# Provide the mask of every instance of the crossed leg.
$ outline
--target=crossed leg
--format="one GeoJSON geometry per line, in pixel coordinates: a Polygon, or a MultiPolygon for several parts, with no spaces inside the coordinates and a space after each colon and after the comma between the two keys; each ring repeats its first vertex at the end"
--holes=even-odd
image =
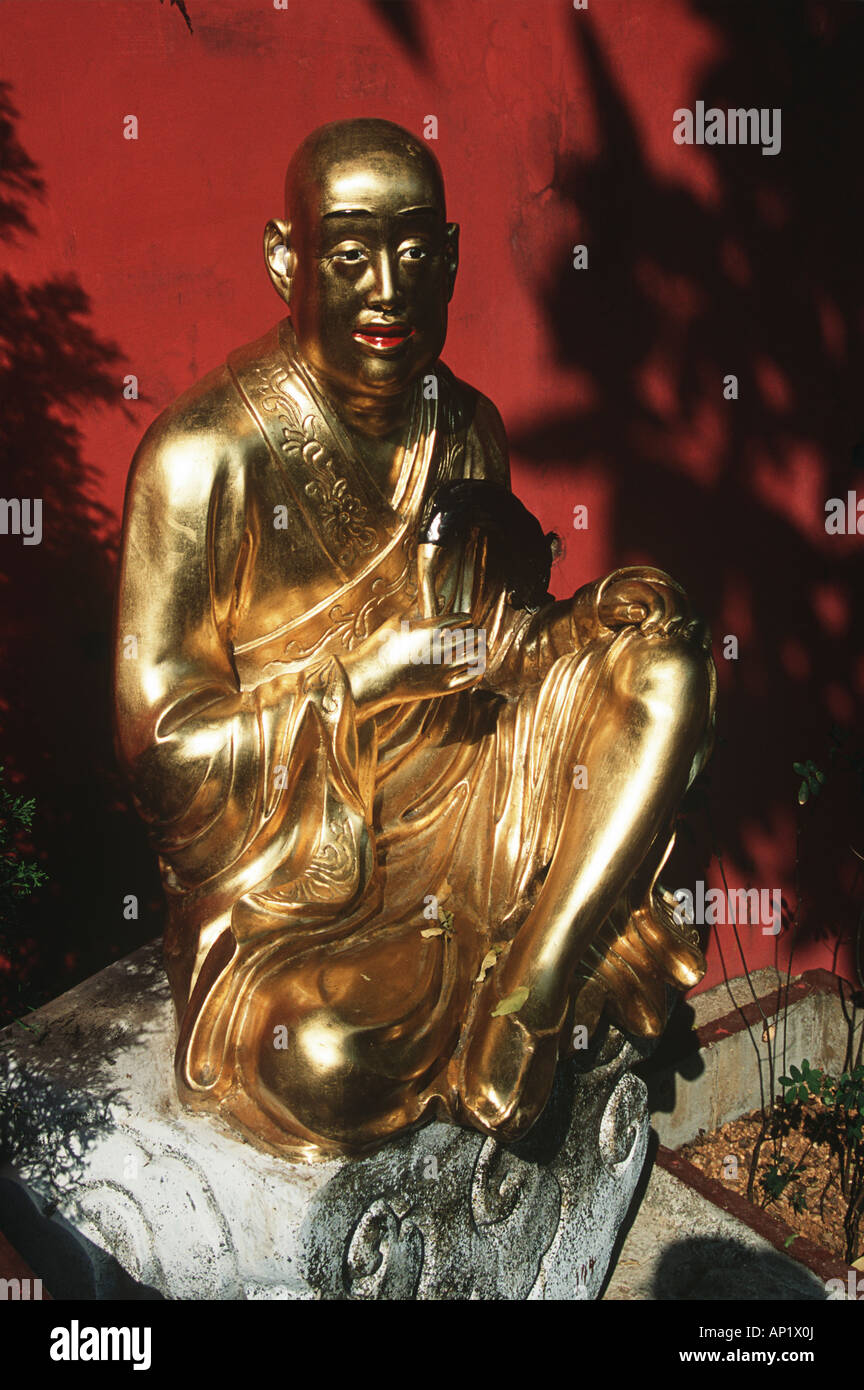
{"type": "Polygon", "coordinates": [[[535,905],[518,932],[505,959],[491,975],[460,1064],[460,1100],[468,1122],[503,1139],[517,1138],[536,1119],[548,1096],[557,1059],[560,1033],[568,1012],[573,975],[606,918],[639,869],[689,783],[694,763],[705,746],[711,709],[710,659],[698,643],[686,637],[634,634],[614,664],[603,720],[593,720],[578,758],[587,770],[588,786],[569,790],[556,848],[535,905]],[[529,992],[518,1012],[492,1017],[494,1002],[524,986],[529,992]]]}

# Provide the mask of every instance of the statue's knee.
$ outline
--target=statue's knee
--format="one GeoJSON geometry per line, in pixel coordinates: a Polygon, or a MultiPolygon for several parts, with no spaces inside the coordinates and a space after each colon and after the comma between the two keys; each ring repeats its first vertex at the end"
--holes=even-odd
{"type": "Polygon", "coordinates": [[[711,686],[710,657],[699,643],[686,636],[645,636],[641,635],[629,645],[616,672],[616,685],[618,693],[628,699],[639,703],[653,717],[664,721],[693,723],[706,720],[709,714],[711,686]]]}

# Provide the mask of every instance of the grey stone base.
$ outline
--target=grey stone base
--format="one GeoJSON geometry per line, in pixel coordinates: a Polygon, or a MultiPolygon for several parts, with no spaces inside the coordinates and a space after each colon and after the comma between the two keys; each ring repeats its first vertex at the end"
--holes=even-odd
{"type": "Polygon", "coordinates": [[[525,1140],[508,1148],[471,1131],[436,1122],[365,1158],[296,1165],[256,1151],[214,1121],[184,1112],[173,1091],[174,1020],[158,942],[117,963],[28,1017],[29,1031],[16,1026],[0,1035],[0,1225],[55,1298],[299,1299],[593,1299],[600,1293],[616,1238],[644,1164],[649,1131],[645,1085],[628,1069],[639,1057],[631,1042],[609,1029],[583,1062],[562,1064],[547,1111],[525,1140]]]}

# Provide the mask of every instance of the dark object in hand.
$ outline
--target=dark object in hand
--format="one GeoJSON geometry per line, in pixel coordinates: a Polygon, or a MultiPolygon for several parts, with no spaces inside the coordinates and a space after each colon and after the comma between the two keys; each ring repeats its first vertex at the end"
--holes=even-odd
{"type": "Polygon", "coordinates": [[[556,533],[544,533],[538,520],[510,490],[492,482],[468,479],[443,484],[426,503],[420,529],[419,541],[447,547],[465,543],[472,532],[476,531],[487,538],[487,572],[491,580],[502,583],[513,606],[534,611],[553,597],[548,591],[552,563],[561,548],[556,533]]]}

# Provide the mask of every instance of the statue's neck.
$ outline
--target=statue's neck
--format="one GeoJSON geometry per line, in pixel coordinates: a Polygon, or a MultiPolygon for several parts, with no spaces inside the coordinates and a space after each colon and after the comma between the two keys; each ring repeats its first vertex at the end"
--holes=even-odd
{"type": "Polygon", "coordinates": [[[337,416],[350,442],[356,457],[362,462],[386,497],[391,497],[397,485],[407,438],[410,432],[413,400],[413,382],[394,396],[383,396],[353,392],[341,383],[332,381],[313,366],[299,350],[293,330],[288,327],[282,331],[288,334],[291,353],[320,398],[337,416]]]}
{"type": "Polygon", "coordinates": [[[401,442],[410,420],[410,392],[406,391],[396,399],[386,402],[341,394],[331,393],[331,400],[349,431],[382,442],[390,440],[394,443],[401,442]]]}
{"type": "Polygon", "coordinates": [[[336,411],[351,435],[361,435],[373,440],[383,441],[391,439],[394,444],[400,441],[410,422],[411,386],[396,395],[384,397],[352,392],[326,379],[303,358],[304,368],[315,383],[321,395],[336,411]]]}
{"type": "Polygon", "coordinates": [[[391,400],[372,399],[347,393],[323,379],[304,360],[304,368],[314,382],[321,396],[338,416],[352,445],[355,454],[366,467],[386,498],[392,497],[399,475],[403,448],[410,423],[410,390],[391,400]]]}

